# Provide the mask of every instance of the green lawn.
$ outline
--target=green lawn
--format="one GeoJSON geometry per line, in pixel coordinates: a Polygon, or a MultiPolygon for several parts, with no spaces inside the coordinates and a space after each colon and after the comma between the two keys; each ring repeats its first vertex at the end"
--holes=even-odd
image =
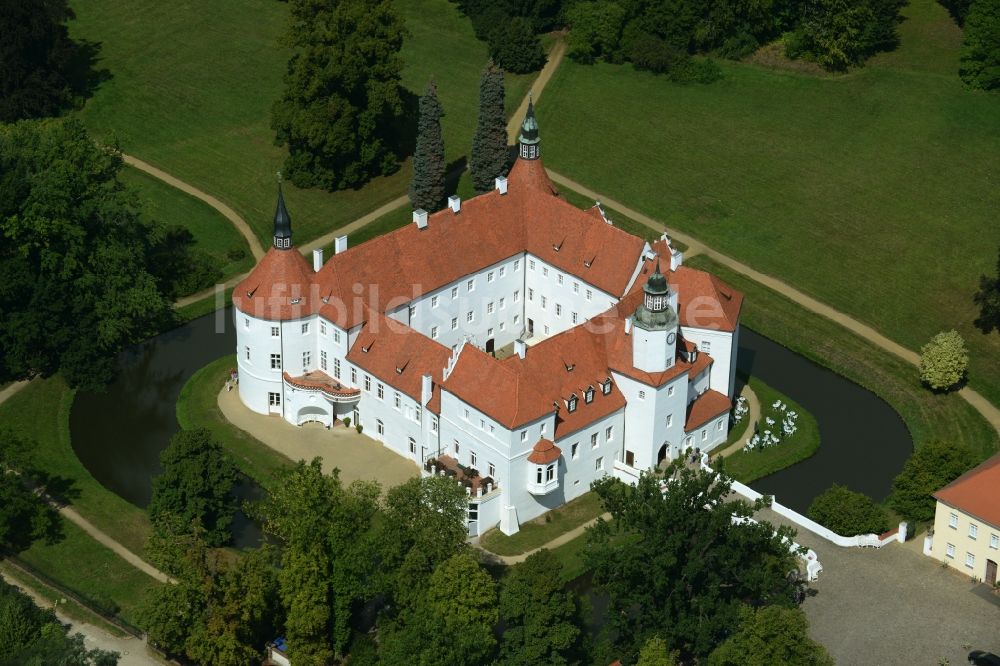
{"type": "Polygon", "coordinates": [[[688,265],[711,272],[746,294],[741,321],[755,331],[867,388],[888,402],[902,417],[917,447],[935,439],[969,445],[983,459],[998,449],[997,432],[967,403],[957,395],[941,395],[932,393],[921,386],[916,368],[895,356],[881,350],[835,323],[817,315],[759,284],[703,256],[697,256],[685,261],[688,265]]]}
{"type": "Polygon", "coordinates": [[[509,537],[497,529],[491,530],[482,536],[480,544],[483,548],[499,555],[518,555],[540,547],[557,537],[578,527],[597,517],[602,513],[600,499],[595,492],[588,492],[573,500],[548,512],[540,517],[521,525],[519,531],[509,537]]]}
{"type": "Polygon", "coordinates": [[[225,277],[250,270],[254,263],[252,254],[245,240],[228,220],[208,205],[134,168],[126,167],[122,170],[121,179],[136,191],[148,218],[158,220],[166,224],[186,227],[194,237],[197,249],[210,255],[225,277]]]}
{"type": "Polygon", "coordinates": [[[1000,405],[1000,335],[983,336],[970,325],[976,314],[971,298],[981,274],[995,270],[1000,231],[995,212],[1000,209],[1000,96],[965,89],[955,73],[959,37],[945,10],[932,0],[915,0],[905,11],[901,49],[843,77],[820,77],[738,63],[722,63],[725,79],[710,85],[680,85],[625,65],[582,66],[567,60],[555,74],[538,109],[547,166],[669,224],[864,321],[915,351],[937,332],[955,327],[965,336],[972,353],[970,384],[1000,405]]]}
{"type": "Polygon", "coordinates": [[[34,457],[35,464],[46,473],[70,483],[73,495],[68,501],[76,510],[95,525],[134,552],[141,555],[145,541],[150,529],[148,518],[145,512],[104,487],[89,473],[77,457],[71,446],[69,427],[69,416],[75,394],[58,375],[48,379],[37,379],[5,402],[0,407],[0,428],[8,428],[35,442],[34,457]]]}
{"type": "Polygon", "coordinates": [[[263,444],[244,431],[232,425],[223,415],[217,405],[217,396],[227,377],[228,370],[236,365],[235,355],[220,358],[196,372],[183,387],[178,398],[176,409],[177,419],[182,428],[189,429],[203,427],[208,429],[231,455],[239,468],[263,487],[267,488],[277,470],[293,464],[288,458],[263,444]]]}
{"type": "MultiPolygon", "coordinates": [[[[167,3],[146,0],[124,3],[107,0],[72,0],[76,20],[70,23],[71,34],[101,43],[100,65],[112,74],[87,103],[80,116],[96,138],[107,142],[116,136],[125,152],[135,155],[225,201],[247,220],[264,243],[270,239],[275,191],[275,173],[280,169],[286,150],[274,146],[269,109],[282,90],[282,77],[290,52],[278,41],[286,29],[288,4],[271,0],[218,0],[207,3],[189,0],[167,3]]],[[[405,62],[404,85],[419,94],[433,75],[446,113],[443,125],[448,160],[455,160],[468,152],[476,119],[479,74],[487,59],[486,46],[473,37],[470,22],[447,0],[397,0],[409,33],[402,55],[405,62]]],[[[405,192],[411,175],[408,163],[395,175],[374,180],[362,189],[330,193],[289,187],[286,196],[300,243],[349,222],[405,192]]],[[[523,97],[534,76],[508,76],[510,108],[523,97]]]]}
{"type": "Polygon", "coordinates": [[[83,598],[91,605],[106,610],[113,610],[128,623],[137,625],[136,611],[151,592],[160,583],[132,566],[68,521],[62,520],[64,539],[53,545],[37,543],[28,550],[20,554],[20,558],[32,567],[83,598]]]}
{"type": "MultiPolygon", "coordinates": [[[[756,395],[761,405],[762,414],[758,432],[762,432],[768,428],[763,421],[766,416],[774,411],[770,407],[779,399],[787,405],[789,409],[798,413],[796,432],[775,446],[751,451],[741,450],[725,457],[725,469],[727,473],[740,482],[748,484],[755,480],[804,460],[814,454],[820,446],[820,435],[818,425],[814,417],[791,398],[766,385],[756,377],[749,377],[749,385],[756,395]]],[[[748,415],[741,424],[744,429],[750,425],[748,415]]],[[[775,427],[780,429],[780,421],[775,427]]]]}

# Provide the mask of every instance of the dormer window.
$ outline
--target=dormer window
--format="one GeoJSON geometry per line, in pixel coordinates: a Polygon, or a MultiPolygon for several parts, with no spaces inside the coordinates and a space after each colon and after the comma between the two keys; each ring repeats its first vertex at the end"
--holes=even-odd
{"type": "Polygon", "coordinates": [[[594,397],[594,386],[589,386],[585,391],[584,395],[585,401],[588,404],[592,402],[594,397]]]}
{"type": "Polygon", "coordinates": [[[606,395],[610,394],[611,390],[612,383],[610,377],[602,382],[602,395],[606,395]]]}
{"type": "Polygon", "coordinates": [[[578,401],[577,396],[574,394],[570,396],[567,402],[567,407],[568,411],[572,413],[576,410],[578,401]]]}

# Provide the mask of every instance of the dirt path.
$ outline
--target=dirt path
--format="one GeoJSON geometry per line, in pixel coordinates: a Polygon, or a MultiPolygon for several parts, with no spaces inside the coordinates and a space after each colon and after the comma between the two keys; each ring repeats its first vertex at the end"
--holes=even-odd
{"type": "MultiPolygon", "coordinates": [[[[116,636],[98,626],[67,617],[56,609],[56,615],[60,622],[70,625],[69,634],[81,633],[84,637],[84,642],[87,648],[118,652],[120,656],[118,666],[148,666],[166,663],[153,656],[146,648],[145,642],[136,638],[116,636]]],[[[19,588],[33,600],[39,608],[51,608],[53,604],[37,593],[32,584],[22,580],[19,576],[14,576],[4,571],[0,576],[10,584],[19,588]]]]}
{"type": "Polygon", "coordinates": [[[566,42],[560,38],[556,42],[550,52],[546,63],[518,108],[511,117],[507,127],[509,143],[516,143],[522,121],[527,111],[530,96],[536,103],[540,98],[545,87],[560,64],[566,51],[566,42]]]}
{"type": "Polygon", "coordinates": [[[244,219],[228,206],[215,197],[133,156],[122,154],[123,159],[126,164],[146,173],[185,193],[206,203],[228,219],[246,240],[255,259],[259,261],[265,253],[258,239],[244,219]]]}
{"type": "Polygon", "coordinates": [[[754,434],[753,426],[760,420],[761,408],[758,398],[749,385],[744,385],[741,395],[747,399],[748,407],[748,411],[744,418],[748,420],[748,426],[743,436],[739,440],[718,453],[712,453],[713,457],[719,456],[726,457],[742,449],[744,446],[754,434]]]}
{"type": "Polygon", "coordinates": [[[562,534],[548,542],[536,548],[530,550],[518,555],[508,556],[499,555],[481,546],[479,548],[507,565],[513,565],[524,561],[531,555],[543,549],[552,549],[565,544],[582,535],[586,529],[596,523],[600,517],[607,521],[611,519],[611,513],[606,513],[598,518],[595,518],[569,531],[562,534]]]}
{"type": "MultiPolygon", "coordinates": [[[[687,256],[702,254],[779,293],[809,310],[841,325],[860,337],[914,365],[919,364],[919,354],[889,339],[871,327],[799,291],[783,281],[760,272],[737,260],[713,250],[697,239],[681,232],[671,231],[670,235],[688,246],[687,256]]],[[[599,201],[633,219],[659,232],[665,228],[663,223],[653,219],[611,198],[596,192],[573,180],[555,172],[547,170],[552,181],[599,201]]],[[[1000,433],[1000,409],[970,388],[964,388],[958,393],[991,424],[1000,433]]]]}

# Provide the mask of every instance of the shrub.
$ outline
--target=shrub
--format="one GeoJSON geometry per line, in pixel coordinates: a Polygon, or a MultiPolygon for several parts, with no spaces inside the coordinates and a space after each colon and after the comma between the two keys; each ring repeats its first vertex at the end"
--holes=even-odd
{"type": "Polygon", "coordinates": [[[879,534],[887,530],[889,525],[889,518],[887,512],[870,498],[862,493],[852,491],[846,486],[835,484],[814,499],[808,510],[807,516],[838,534],[849,536],[872,533],[879,534]]]}
{"type": "Polygon", "coordinates": [[[625,18],[625,9],[618,4],[609,0],[600,0],[595,2],[582,2],[571,7],[566,14],[571,27],[567,42],[567,55],[577,61],[588,64],[592,63],[598,58],[612,59],[618,49],[625,18]]]}
{"type": "Polygon", "coordinates": [[[902,470],[893,481],[889,503],[890,507],[906,519],[915,522],[925,522],[933,519],[935,511],[935,501],[931,494],[946,485],[972,467],[976,462],[975,456],[968,448],[937,441],[932,441],[917,449],[906,462],[902,470]]]}
{"type": "Polygon", "coordinates": [[[899,10],[906,4],[905,0],[809,0],[803,5],[801,21],[790,38],[786,42],[786,54],[792,58],[802,58],[814,61],[829,70],[845,70],[850,66],[860,64],[877,51],[893,49],[898,43],[896,27],[901,20],[899,10]]]}
{"type": "Polygon", "coordinates": [[[920,375],[921,381],[935,390],[946,390],[956,385],[965,375],[969,360],[968,353],[961,335],[956,330],[936,334],[928,344],[921,348],[920,375]]]}
{"type": "Polygon", "coordinates": [[[538,36],[534,33],[532,24],[529,20],[521,17],[515,17],[505,21],[502,25],[491,32],[489,36],[489,45],[491,56],[496,63],[506,71],[521,74],[540,70],[545,63],[546,57],[538,36]]]}
{"type": "Polygon", "coordinates": [[[1000,0],[975,0],[970,7],[966,20],[959,72],[962,79],[970,86],[987,90],[1000,89],[1000,0]]]}
{"type": "Polygon", "coordinates": [[[359,423],[355,425],[355,427],[358,434],[361,434],[363,431],[363,425],[359,423]]]}
{"type": "Polygon", "coordinates": [[[350,417],[346,417],[343,419],[343,423],[345,427],[349,428],[351,423],[351,419],[350,417]]]}

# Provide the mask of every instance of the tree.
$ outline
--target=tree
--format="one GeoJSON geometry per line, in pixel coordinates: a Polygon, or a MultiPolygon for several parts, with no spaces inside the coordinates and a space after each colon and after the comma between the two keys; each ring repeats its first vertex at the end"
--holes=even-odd
{"type": "Polygon", "coordinates": [[[116,177],[123,163],[118,151],[95,145],[78,121],[27,121],[0,127],[0,239],[0,349],[0,381],[28,378],[60,371],[72,387],[99,388],[113,377],[116,355],[125,347],[159,332],[173,317],[170,303],[163,295],[150,258],[162,235],[162,228],[141,218],[136,200],[116,177]]]}
{"type": "Polygon", "coordinates": [[[584,1],[574,5],[567,10],[568,20],[572,28],[567,39],[567,54],[579,62],[589,64],[600,58],[608,58],[613,59],[618,50],[625,19],[625,9],[619,4],[611,0],[584,1]]]}
{"type": "Polygon", "coordinates": [[[430,211],[435,211],[443,207],[445,195],[445,153],[440,120],[443,115],[443,111],[437,96],[436,87],[432,81],[419,102],[419,118],[416,148],[413,160],[413,178],[411,182],[409,195],[413,207],[430,211]]]}
{"type": "Polygon", "coordinates": [[[392,173],[399,167],[399,132],[404,110],[400,81],[402,66],[399,52],[403,42],[404,26],[391,0],[290,0],[292,19],[286,42],[295,50],[288,64],[284,80],[285,90],[272,109],[272,123],[278,145],[288,145],[289,154],[285,162],[285,176],[299,187],[320,187],[330,190],[359,186],[374,176],[392,173]]]}
{"type": "Polygon", "coordinates": [[[859,534],[881,534],[889,528],[889,517],[885,510],[863,493],[855,492],[843,485],[835,484],[814,499],[808,510],[808,516],[836,533],[845,536],[853,536],[859,534]]]}
{"type": "Polygon", "coordinates": [[[30,461],[30,453],[34,447],[32,443],[5,429],[0,431],[0,552],[20,552],[29,548],[34,541],[44,540],[48,543],[54,543],[62,536],[58,514],[32,489],[35,479],[35,471],[30,461]]]}
{"type": "Polygon", "coordinates": [[[814,61],[829,70],[845,70],[850,66],[858,65],[878,51],[894,49],[898,44],[898,35],[896,29],[901,20],[899,12],[907,0],[806,0],[803,4],[801,20],[785,46],[788,57],[796,58],[803,57],[814,61]]]}
{"type": "Polygon", "coordinates": [[[1000,89],[1000,0],[975,0],[970,7],[965,21],[963,44],[961,52],[959,73],[963,81],[972,87],[987,90],[1000,89]]]}
{"type": "Polygon", "coordinates": [[[737,627],[742,604],[793,606],[803,584],[787,574],[798,569],[797,555],[788,548],[795,531],[783,526],[776,529],[766,522],[733,521],[749,517],[766,505],[762,499],[752,504],[728,498],[732,480],[715,473],[689,469],[677,460],[665,470],[644,474],[633,487],[607,476],[592,485],[613,521],[599,520],[588,532],[588,549],[583,557],[593,569],[593,582],[609,599],[607,630],[620,654],[634,658],[650,636],[659,636],[683,658],[704,657],[737,627]]]}
{"type": "Polygon", "coordinates": [[[666,643],[661,638],[654,636],[647,641],[640,651],[636,666],[677,666],[676,656],[669,651],[666,643]]]}
{"type": "Polygon", "coordinates": [[[554,665],[574,663],[580,655],[575,652],[580,636],[580,618],[576,599],[572,593],[565,591],[560,575],[562,565],[549,550],[543,549],[512,568],[500,584],[499,611],[504,631],[501,643],[501,664],[545,664],[554,665]]]}
{"type": "Polygon", "coordinates": [[[939,441],[931,441],[916,449],[904,465],[902,470],[893,481],[889,502],[890,507],[906,519],[915,522],[925,522],[934,519],[935,503],[932,494],[952,481],[976,464],[976,458],[968,448],[939,441]]]}
{"type": "Polygon", "coordinates": [[[513,17],[503,23],[491,32],[489,42],[490,54],[495,63],[506,71],[518,74],[523,74],[539,70],[544,66],[546,59],[545,52],[530,20],[522,17],[513,17]]]}
{"type": "Polygon", "coordinates": [[[167,447],[160,455],[163,472],[153,479],[151,500],[147,510],[154,524],[166,516],[174,517],[186,526],[196,520],[205,530],[204,539],[209,546],[225,546],[231,539],[231,524],[238,505],[232,491],[240,476],[237,468],[209,430],[201,428],[193,430],[182,430],[173,437],[167,447]]]}
{"type": "Polygon", "coordinates": [[[2,663],[23,666],[50,666],[56,664],[63,666],[116,666],[119,654],[98,649],[88,650],[81,634],[68,635],[68,625],[63,625],[51,610],[44,610],[36,606],[28,596],[15,587],[0,578],[0,642],[4,647],[2,663]]]}
{"type": "Polygon", "coordinates": [[[322,665],[342,655],[350,637],[350,624],[354,605],[368,598],[374,562],[370,530],[378,507],[379,487],[375,483],[356,482],[344,490],[335,469],[333,475],[324,475],[319,458],[307,464],[303,462],[280,475],[266,501],[257,507],[255,513],[263,522],[264,531],[283,541],[281,568],[278,575],[281,602],[286,614],[285,631],[291,658],[297,664],[322,665]]]}
{"type": "Polygon", "coordinates": [[[974,296],[974,302],[980,309],[980,316],[974,321],[974,325],[986,335],[994,330],[1000,330],[1000,251],[998,251],[997,270],[997,277],[993,278],[985,275],[980,276],[980,289],[974,296]]]}
{"type": "Polygon", "coordinates": [[[963,26],[971,6],[974,0],[939,0],[939,3],[947,9],[952,17],[959,26],[963,26]]]}
{"type": "Polygon", "coordinates": [[[398,617],[386,624],[380,633],[379,650],[381,662],[393,666],[415,664],[422,666],[472,666],[489,663],[496,646],[493,630],[498,618],[496,586],[489,574],[482,569],[469,550],[450,557],[436,568],[422,594],[405,607],[398,617]]]}
{"type": "Polygon", "coordinates": [[[766,606],[759,609],[743,608],[740,629],[712,652],[707,661],[708,666],[833,666],[834,662],[823,646],[810,638],[808,634],[808,621],[801,609],[775,606],[766,606]]]}
{"type": "Polygon", "coordinates": [[[956,330],[936,334],[929,342],[921,348],[920,368],[920,377],[922,381],[933,389],[945,391],[954,386],[964,378],[968,366],[969,356],[963,339],[956,330]]]}
{"type": "Polygon", "coordinates": [[[68,75],[76,47],[69,37],[65,22],[74,16],[64,0],[1,0],[0,5],[0,34],[5,35],[0,47],[0,123],[54,115],[72,102],[74,92],[68,75]]]}
{"type": "Polygon", "coordinates": [[[503,71],[490,60],[482,74],[480,84],[479,107],[477,125],[471,150],[469,166],[474,188],[479,192],[487,192],[494,188],[494,179],[503,174],[508,158],[506,122],[504,111],[505,97],[503,71]]]}

